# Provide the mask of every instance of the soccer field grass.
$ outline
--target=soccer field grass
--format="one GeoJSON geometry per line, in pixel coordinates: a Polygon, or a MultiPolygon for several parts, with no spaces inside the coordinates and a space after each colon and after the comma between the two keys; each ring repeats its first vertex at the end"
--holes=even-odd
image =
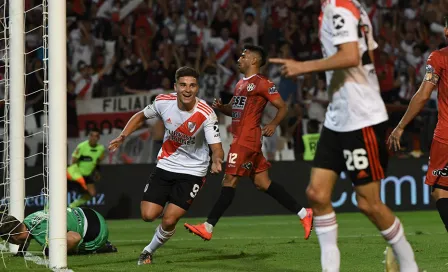
{"type": "MultiPolygon", "coordinates": [[[[268,272],[293,271],[320,271],[320,254],[318,242],[314,232],[308,242],[303,239],[303,231],[298,219],[294,216],[260,216],[255,217],[224,217],[218,224],[211,241],[205,242],[189,233],[183,227],[183,222],[196,223],[204,219],[181,219],[174,237],[154,255],[154,265],[140,267],[136,265],[139,254],[150,240],[159,221],[148,223],[138,220],[108,221],[110,232],[110,240],[118,247],[119,253],[69,257],[69,268],[75,271],[242,271],[264,271],[268,272]]],[[[358,213],[338,214],[339,234],[339,244],[341,252],[341,271],[383,271],[383,254],[386,244],[375,229],[365,217],[358,213]]],[[[428,271],[448,271],[448,255],[446,249],[446,233],[437,212],[407,212],[398,214],[405,227],[406,234],[416,253],[416,257],[420,266],[428,271]]],[[[45,271],[42,267],[28,261],[28,269],[22,258],[7,256],[5,260],[8,271],[45,271]]]]}

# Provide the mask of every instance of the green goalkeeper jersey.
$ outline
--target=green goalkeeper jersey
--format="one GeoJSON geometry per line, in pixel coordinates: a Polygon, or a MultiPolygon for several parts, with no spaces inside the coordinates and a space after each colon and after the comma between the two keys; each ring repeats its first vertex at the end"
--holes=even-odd
{"type": "MultiPolygon", "coordinates": [[[[48,221],[48,213],[43,211],[39,211],[29,215],[25,218],[23,222],[26,226],[33,238],[42,246],[47,245],[48,221]]],[[[87,227],[84,214],[80,208],[67,208],[67,231],[73,231],[79,233],[83,238],[87,227]]]]}
{"type": "Polygon", "coordinates": [[[81,176],[90,176],[96,168],[98,160],[102,156],[105,151],[105,147],[99,143],[94,147],[90,146],[89,141],[87,140],[80,143],[75,150],[71,156],[78,159],[77,163],[81,176]]]}

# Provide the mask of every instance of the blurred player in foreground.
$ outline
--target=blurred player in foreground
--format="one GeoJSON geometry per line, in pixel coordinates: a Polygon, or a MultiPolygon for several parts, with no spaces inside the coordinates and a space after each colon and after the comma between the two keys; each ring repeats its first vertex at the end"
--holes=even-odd
{"type": "MultiPolygon", "coordinates": [[[[390,136],[388,140],[389,147],[399,151],[400,147],[400,139],[405,128],[412,120],[423,108],[429,99],[433,90],[438,89],[438,122],[435,130],[430,152],[428,167],[425,182],[427,185],[432,186],[432,196],[436,203],[436,206],[447,231],[448,231],[448,46],[442,49],[432,52],[427,61],[426,74],[420,88],[412,98],[405,114],[390,136]]],[[[445,19],[445,35],[448,39],[448,15],[445,19]]]]}
{"type": "MultiPolygon", "coordinates": [[[[311,173],[311,179],[307,191],[307,195],[313,209],[315,230],[320,244],[322,270],[329,272],[340,271],[340,253],[337,243],[338,227],[335,214],[331,202],[332,191],[341,171],[348,171],[354,185],[358,207],[380,231],[385,240],[391,245],[400,265],[400,272],[417,272],[418,269],[412,248],[405,236],[401,222],[380,199],[381,181],[387,166],[388,156],[385,141],[387,114],[385,105],[380,95],[380,89],[373,63],[373,52],[378,46],[373,38],[372,27],[368,15],[356,0],[322,0],[322,10],[319,20],[322,49],[325,58],[317,60],[302,62],[285,59],[271,59],[270,62],[282,65],[282,73],[290,77],[313,72],[326,71],[328,90],[331,96],[331,102],[328,107],[324,124],[318,144],[311,173]]],[[[396,271],[390,267],[386,267],[386,271],[396,271]]]]}
{"type": "MultiPolygon", "coordinates": [[[[72,254],[106,253],[111,252],[117,252],[117,248],[108,241],[109,231],[105,219],[97,212],[88,208],[67,208],[67,253],[72,254]]],[[[0,234],[3,240],[13,244],[20,245],[19,252],[23,254],[27,249],[31,241],[34,240],[46,249],[46,253],[48,253],[48,214],[44,211],[39,211],[29,215],[21,222],[13,216],[9,215],[3,216],[0,222],[0,234]]]]}
{"type": "Polygon", "coordinates": [[[223,180],[221,194],[211,211],[206,222],[196,225],[184,224],[187,229],[205,240],[211,240],[213,228],[226,210],[232,203],[237,185],[241,177],[250,177],[255,186],[260,190],[265,192],[293,213],[299,216],[305,232],[305,239],[309,238],[312,227],[312,210],[303,208],[279,183],[270,181],[268,170],[271,165],[262,154],[262,136],[269,137],[273,135],[277,127],[287,114],[287,106],[277,91],[273,83],[260,74],[260,68],[266,63],[266,54],[262,47],[246,45],[238,61],[239,70],[245,77],[236,84],[233,98],[229,104],[223,105],[219,99],[212,106],[227,115],[232,117],[232,129],[233,139],[228,156],[224,179],[223,180]],[[270,123],[261,128],[261,118],[267,102],[271,102],[278,110],[276,115],[270,123]]]}
{"type": "Polygon", "coordinates": [[[138,128],[146,119],[158,117],[163,120],[165,127],[165,135],[161,150],[159,152],[157,165],[144,189],[143,199],[141,203],[141,215],[143,220],[150,222],[158,218],[164,210],[161,224],[157,227],[152,241],[145,247],[138,260],[138,265],[151,264],[154,252],[171,238],[175,232],[175,227],[180,218],[184,216],[204,183],[210,159],[209,148],[212,152],[212,160],[211,173],[219,173],[222,169],[221,165],[224,157],[224,152],[222,148],[217,117],[212,108],[208,106],[206,102],[196,97],[199,89],[198,82],[199,75],[197,71],[188,67],[182,67],[176,71],[174,88],[177,93],[166,95],[162,94],[157,96],[154,102],[131,118],[118,138],[114,139],[109,146],[110,151],[114,151],[123,143],[124,139],[138,128]],[[165,204],[169,203],[164,211],[165,204]]]}
{"type": "Polygon", "coordinates": [[[98,142],[100,138],[100,132],[93,128],[89,133],[89,139],[80,143],[72,154],[72,160],[71,164],[67,169],[67,179],[72,182],[76,182],[83,189],[84,193],[80,198],[72,202],[69,206],[70,208],[78,207],[84,204],[96,195],[95,182],[100,179],[99,168],[99,164],[104,158],[105,147],[98,142]]]}

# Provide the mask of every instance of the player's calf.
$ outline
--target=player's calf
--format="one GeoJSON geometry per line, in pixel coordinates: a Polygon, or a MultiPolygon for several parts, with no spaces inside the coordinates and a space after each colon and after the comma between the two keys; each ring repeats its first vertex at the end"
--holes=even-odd
{"type": "Polygon", "coordinates": [[[442,221],[443,221],[446,230],[448,231],[448,188],[447,186],[446,190],[443,188],[434,188],[436,186],[433,186],[433,188],[432,196],[436,203],[436,206],[442,221]]]}

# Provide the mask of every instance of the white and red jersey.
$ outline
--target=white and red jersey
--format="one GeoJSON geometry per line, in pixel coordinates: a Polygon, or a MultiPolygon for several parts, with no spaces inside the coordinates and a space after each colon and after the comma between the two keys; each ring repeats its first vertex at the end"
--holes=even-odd
{"type": "Polygon", "coordinates": [[[369,51],[378,48],[377,44],[373,38],[371,22],[364,8],[355,0],[327,0],[322,5],[322,12],[319,18],[320,29],[319,33],[324,57],[329,57],[337,53],[339,45],[357,41],[361,60],[358,66],[326,72],[327,85],[331,99],[326,114],[324,126],[332,130],[342,132],[352,131],[377,124],[386,121],[388,117],[384,102],[381,97],[379,84],[373,63],[369,56],[369,51]]]}
{"type": "Polygon", "coordinates": [[[157,167],[171,172],[187,174],[202,177],[206,175],[210,160],[209,151],[209,144],[221,143],[217,117],[213,109],[203,100],[196,98],[197,102],[193,110],[189,112],[180,110],[178,107],[176,94],[162,94],[157,96],[154,102],[146,107],[143,111],[146,118],[160,117],[163,121],[165,126],[165,133],[162,147],[158,154],[158,160],[157,167]]]}

